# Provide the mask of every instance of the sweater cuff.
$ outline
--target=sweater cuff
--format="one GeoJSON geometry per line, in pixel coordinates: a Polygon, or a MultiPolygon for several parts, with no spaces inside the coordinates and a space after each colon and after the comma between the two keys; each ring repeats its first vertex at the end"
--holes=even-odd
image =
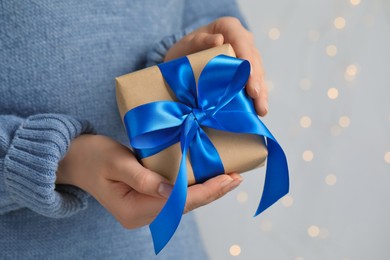
{"type": "Polygon", "coordinates": [[[54,218],[67,217],[86,207],[88,194],[80,189],[72,186],[60,185],[57,188],[55,183],[58,164],[66,154],[73,139],[83,133],[92,133],[93,129],[87,121],[79,120],[69,116],[54,114],[43,114],[31,116],[24,121],[17,130],[6,155],[3,162],[4,182],[15,209],[23,207],[29,208],[39,214],[54,218]]]}
{"type": "Polygon", "coordinates": [[[177,42],[181,40],[182,38],[196,29],[211,22],[214,19],[208,18],[202,18],[204,19],[200,19],[188,26],[182,30],[171,35],[165,37],[159,42],[153,46],[151,50],[147,53],[147,56],[146,67],[152,66],[157,64],[162,63],[168,50],[177,42]]]}

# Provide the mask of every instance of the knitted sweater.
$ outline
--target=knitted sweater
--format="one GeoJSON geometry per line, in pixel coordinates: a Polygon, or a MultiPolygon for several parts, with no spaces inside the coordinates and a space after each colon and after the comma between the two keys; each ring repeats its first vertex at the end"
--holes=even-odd
{"type": "Polygon", "coordinates": [[[16,1],[0,0],[0,259],[203,259],[207,259],[192,214],[185,215],[179,229],[172,240],[159,256],[154,256],[149,230],[145,227],[133,230],[124,229],[95,199],[76,187],[55,184],[57,166],[68,150],[72,139],[84,133],[96,133],[108,136],[124,144],[128,143],[116,106],[114,77],[161,62],[170,46],[190,31],[221,16],[235,16],[241,18],[235,2],[231,0],[198,0],[194,1],[170,0],[159,1],[145,0],[96,0],[92,1],[72,0],[20,0],[16,1]]]}

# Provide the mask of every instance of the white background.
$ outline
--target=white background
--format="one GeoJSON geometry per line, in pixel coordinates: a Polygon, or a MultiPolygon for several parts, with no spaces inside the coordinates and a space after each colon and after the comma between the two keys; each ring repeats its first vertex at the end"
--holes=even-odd
{"type": "Polygon", "coordinates": [[[390,0],[281,0],[267,1],[239,0],[239,4],[256,38],[256,42],[262,56],[270,91],[270,114],[263,119],[285,150],[289,163],[291,184],[289,195],[256,218],[252,218],[262,191],[265,169],[261,168],[244,174],[244,181],[237,189],[218,201],[196,211],[203,238],[212,260],[237,259],[282,259],[302,260],[329,259],[353,260],[378,259],[390,259],[390,76],[390,0]]]}

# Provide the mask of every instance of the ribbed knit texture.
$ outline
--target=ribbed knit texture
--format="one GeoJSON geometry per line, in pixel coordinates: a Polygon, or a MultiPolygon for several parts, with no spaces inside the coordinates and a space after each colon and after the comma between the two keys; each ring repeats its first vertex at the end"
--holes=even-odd
{"type": "MultiPolygon", "coordinates": [[[[3,200],[0,206],[0,214],[5,211],[22,207],[26,207],[40,214],[51,217],[67,217],[86,207],[87,202],[86,200],[87,194],[83,191],[74,187],[62,187],[62,193],[55,191],[55,186],[56,174],[58,163],[65,155],[68,150],[72,139],[83,133],[92,133],[92,126],[86,121],[81,121],[71,117],[63,115],[49,114],[41,114],[28,117],[23,121],[13,136],[8,148],[3,164],[2,170],[6,189],[9,193],[9,199],[10,203],[6,204],[3,200]]],[[[6,148],[7,144],[6,140],[3,139],[2,148],[6,148]]]]}
{"type": "Polygon", "coordinates": [[[20,0],[14,1],[0,0],[0,259],[171,259],[202,260],[207,258],[202,245],[193,215],[189,213],[185,215],[177,232],[167,247],[156,258],[154,254],[151,237],[147,227],[131,230],[124,229],[95,199],[76,187],[55,185],[55,175],[58,164],[65,155],[73,139],[82,134],[91,132],[93,127],[97,134],[106,135],[123,144],[129,143],[117,109],[115,93],[115,77],[161,62],[169,48],[189,32],[222,16],[232,16],[241,17],[234,0],[186,0],[166,0],[159,2],[152,0],[97,0],[91,1],[69,0],[20,0]]]}

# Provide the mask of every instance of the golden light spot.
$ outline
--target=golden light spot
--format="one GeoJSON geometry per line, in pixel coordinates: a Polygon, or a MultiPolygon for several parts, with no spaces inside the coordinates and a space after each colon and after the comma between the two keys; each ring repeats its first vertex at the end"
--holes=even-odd
{"type": "Polygon", "coordinates": [[[289,195],[285,195],[282,199],[282,204],[286,207],[291,207],[293,204],[293,198],[289,195]]]}
{"type": "Polygon", "coordinates": [[[340,126],[336,125],[335,125],[331,127],[330,132],[331,130],[331,135],[334,136],[339,136],[341,134],[342,128],[340,126]]]}
{"type": "Polygon", "coordinates": [[[389,164],[390,164],[390,151],[389,151],[385,153],[384,158],[385,162],[389,164]]]}
{"type": "Polygon", "coordinates": [[[300,81],[300,85],[301,89],[306,90],[310,89],[311,87],[311,81],[309,79],[305,78],[300,81]]]}
{"type": "Polygon", "coordinates": [[[350,76],[356,76],[357,72],[358,74],[358,69],[357,65],[353,64],[349,65],[348,65],[346,69],[345,74],[346,74],[350,76]]]}
{"type": "Polygon", "coordinates": [[[297,257],[293,260],[304,260],[304,258],[300,256],[298,257],[297,257]]]}
{"type": "Polygon", "coordinates": [[[332,186],[336,184],[337,180],[337,179],[336,175],[332,174],[328,174],[330,175],[327,175],[325,179],[325,183],[330,186],[332,186]]]}
{"type": "Polygon", "coordinates": [[[300,122],[301,127],[304,128],[308,128],[310,127],[312,122],[310,117],[306,116],[302,116],[304,117],[301,117],[300,122]]]}
{"type": "Polygon", "coordinates": [[[355,6],[359,5],[360,4],[360,0],[350,0],[350,3],[355,6]]]}
{"type": "Polygon", "coordinates": [[[315,42],[319,40],[320,36],[319,32],[315,30],[310,30],[308,34],[308,37],[310,41],[315,42]]]}
{"type": "Polygon", "coordinates": [[[238,245],[232,245],[229,250],[230,254],[233,256],[239,256],[241,252],[241,247],[238,245]]]}
{"type": "Polygon", "coordinates": [[[346,25],[346,23],[345,18],[341,17],[337,17],[334,21],[334,26],[338,29],[343,29],[346,25]]]}
{"type": "Polygon", "coordinates": [[[238,202],[243,203],[245,203],[248,199],[248,193],[243,191],[242,191],[238,193],[236,198],[238,202]]]}
{"type": "Polygon", "coordinates": [[[351,122],[350,118],[347,116],[343,116],[341,117],[340,117],[338,122],[341,127],[345,128],[349,126],[351,122]]]}
{"type": "Polygon", "coordinates": [[[260,225],[260,229],[264,232],[269,232],[271,231],[273,226],[272,227],[272,222],[268,220],[264,219],[262,221],[261,219],[260,225]]]}
{"type": "Polygon", "coordinates": [[[329,45],[328,47],[327,45],[326,52],[327,55],[332,57],[336,55],[338,50],[336,46],[334,45],[329,45]]]}
{"type": "Polygon", "coordinates": [[[335,88],[329,88],[327,92],[328,97],[331,99],[336,99],[338,97],[339,93],[337,89],[335,88]]]}
{"type": "Polygon", "coordinates": [[[309,162],[313,160],[314,156],[313,152],[311,150],[307,150],[303,152],[302,157],[304,161],[309,162]]]}
{"type": "Polygon", "coordinates": [[[280,38],[280,30],[277,28],[271,28],[268,33],[269,38],[273,40],[276,40],[280,38]]]}
{"type": "Polygon", "coordinates": [[[320,235],[320,230],[318,226],[314,225],[313,225],[309,227],[307,231],[309,236],[312,237],[318,237],[319,233],[320,235]]]}
{"type": "Polygon", "coordinates": [[[345,71],[344,76],[345,80],[349,81],[353,81],[355,78],[358,72],[358,68],[357,65],[353,64],[349,65],[348,65],[345,71]]]}

